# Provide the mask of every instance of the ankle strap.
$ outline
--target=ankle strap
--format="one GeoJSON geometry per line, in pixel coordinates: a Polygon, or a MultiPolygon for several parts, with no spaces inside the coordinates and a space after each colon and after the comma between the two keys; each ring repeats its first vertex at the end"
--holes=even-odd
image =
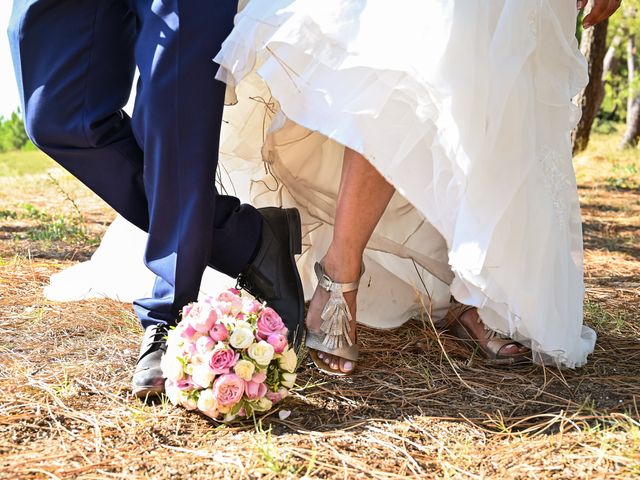
{"type": "Polygon", "coordinates": [[[332,280],[326,273],[323,266],[320,262],[315,262],[314,268],[318,281],[319,286],[329,292],[338,292],[345,293],[353,291],[359,288],[360,279],[365,272],[364,263],[361,270],[360,278],[354,282],[346,283],[339,283],[332,280]]]}

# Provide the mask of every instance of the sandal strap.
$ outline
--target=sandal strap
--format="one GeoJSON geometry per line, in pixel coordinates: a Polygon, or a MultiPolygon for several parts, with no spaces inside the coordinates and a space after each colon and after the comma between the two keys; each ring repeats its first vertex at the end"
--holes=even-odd
{"type": "Polygon", "coordinates": [[[475,309],[476,307],[460,303],[452,296],[450,300],[450,307],[445,318],[439,327],[442,330],[446,330],[450,328],[455,324],[459,322],[464,314],[471,310],[475,309]]]}
{"type": "MultiPolygon", "coordinates": [[[[360,278],[354,282],[344,283],[339,283],[332,280],[326,273],[321,262],[316,262],[314,266],[315,273],[317,277],[319,286],[328,292],[334,292],[347,293],[359,289],[360,278]]],[[[365,270],[363,264],[360,277],[363,275],[365,270]]]]}
{"type": "Polygon", "coordinates": [[[306,336],[305,343],[308,348],[316,351],[323,352],[338,357],[355,362],[357,362],[359,358],[359,348],[358,344],[355,344],[333,348],[328,348],[325,343],[326,336],[322,333],[319,333],[308,331],[306,336]]]}
{"type": "MultiPolygon", "coordinates": [[[[350,338],[352,316],[343,293],[357,290],[359,285],[360,279],[354,282],[346,283],[340,283],[336,282],[325,272],[324,267],[321,262],[316,262],[314,269],[318,278],[319,286],[330,293],[330,297],[325,305],[321,315],[322,323],[318,334],[323,336],[321,343],[324,347],[324,352],[340,356],[337,351],[354,347],[354,341],[350,338]]],[[[364,271],[364,266],[361,271],[361,278],[364,271]]]]}

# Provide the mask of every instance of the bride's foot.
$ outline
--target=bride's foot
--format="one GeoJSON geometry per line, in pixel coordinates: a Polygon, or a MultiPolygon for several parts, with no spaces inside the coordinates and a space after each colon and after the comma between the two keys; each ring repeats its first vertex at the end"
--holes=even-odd
{"type": "Polygon", "coordinates": [[[328,254],[316,268],[316,272],[319,282],[309,305],[306,321],[307,333],[307,343],[311,357],[316,365],[325,372],[340,375],[348,375],[355,370],[358,353],[355,316],[356,310],[357,284],[362,273],[360,265],[349,265],[343,262],[333,261],[328,254]],[[327,339],[327,330],[331,334],[338,334],[332,338],[327,339]],[[340,332],[344,335],[341,341],[340,332]],[[340,297],[344,299],[343,304],[340,297]]]}
{"type": "Polygon", "coordinates": [[[484,357],[500,363],[514,363],[525,358],[530,353],[530,349],[515,341],[501,336],[492,331],[488,330],[480,318],[476,308],[458,304],[449,311],[448,328],[457,338],[471,345],[480,351],[484,357]]]}

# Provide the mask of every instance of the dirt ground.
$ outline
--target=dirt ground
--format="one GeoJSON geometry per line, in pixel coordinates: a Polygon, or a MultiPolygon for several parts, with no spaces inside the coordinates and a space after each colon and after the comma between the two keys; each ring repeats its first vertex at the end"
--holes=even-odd
{"type": "MultiPolygon", "coordinates": [[[[583,205],[587,293],[585,301],[585,322],[597,330],[600,339],[587,366],[574,371],[531,365],[495,367],[466,351],[449,338],[437,335],[426,316],[382,336],[374,330],[361,329],[363,355],[358,372],[350,378],[325,378],[304,361],[295,392],[282,407],[292,413],[285,421],[275,413],[256,423],[223,427],[165,402],[146,405],[131,397],[129,383],[142,331],[129,305],[106,300],[58,304],[44,299],[43,292],[50,275],[89,257],[114,214],[103,203],[57,167],[36,156],[31,171],[0,170],[0,237],[0,479],[61,478],[252,478],[377,478],[637,478],[640,472],[640,186],[638,182],[639,152],[616,154],[605,137],[596,137],[593,148],[575,160],[583,205]]],[[[21,159],[0,160],[14,166],[21,159]]]]}

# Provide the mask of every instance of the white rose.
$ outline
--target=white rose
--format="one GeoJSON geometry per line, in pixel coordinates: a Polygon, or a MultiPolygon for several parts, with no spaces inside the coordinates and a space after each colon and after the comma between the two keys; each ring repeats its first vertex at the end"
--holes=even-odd
{"type": "Polygon", "coordinates": [[[235,328],[229,339],[231,346],[237,349],[243,349],[247,348],[254,343],[254,335],[252,330],[248,328],[235,328]]]}
{"type": "Polygon", "coordinates": [[[296,368],[297,364],[297,357],[295,352],[293,349],[289,348],[282,353],[278,359],[279,364],[282,369],[288,372],[294,372],[296,368]]]}
{"type": "Polygon", "coordinates": [[[234,328],[239,329],[251,329],[251,325],[246,321],[243,320],[235,322],[234,328]]]}
{"type": "Polygon", "coordinates": [[[201,364],[193,368],[192,377],[193,382],[197,385],[202,388],[208,388],[214,380],[215,376],[208,364],[201,364]]]}
{"type": "Polygon", "coordinates": [[[193,355],[192,356],[190,361],[194,368],[204,364],[207,363],[207,357],[202,354],[198,353],[193,355]]]}
{"type": "Polygon", "coordinates": [[[167,386],[165,389],[165,393],[171,403],[175,406],[177,406],[180,402],[180,397],[181,391],[175,386],[167,386]]]}
{"type": "Polygon", "coordinates": [[[186,409],[191,410],[195,410],[197,407],[197,403],[195,399],[191,396],[190,396],[188,392],[183,390],[179,392],[178,399],[179,404],[185,407],[186,409]]]}
{"type": "Polygon", "coordinates": [[[206,412],[212,412],[217,409],[217,402],[212,389],[206,389],[201,392],[197,402],[197,407],[199,411],[206,412]]]}
{"type": "Polygon", "coordinates": [[[185,340],[182,338],[177,330],[173,330],[169,332],[167,342],[167,350],[174,348],[179,349],[185,344],[185,340]]]}
{"type": "Polygon", "coordinates": [[[281,385],[285,387],[286,388],[293,388],[294,385],[296,380],[297,375],[294,373],[283,373],[282,376],[281,385]]]}
{"type": "Polygon", "coordinates": [[[255,365],[251,362],[247,360],[239,360],[234,367],[235,373],[242,379],[246,381],[250,381],[255,371],[255,365]]]}
{"type": "Polygon", "coordinates": [[[259,411],[267,411],[271,409],[273,405],[273,403],[268,398],[264,397],[260,399],[259,399],[256,404],[255,409],[259,411]]]}
{"type": "Polygon", "coordinates": [[[207,416],[213,419],[217,419],[219,415],[219,411],[214,409],[215,410],[203,411],[202,413],[207,416]]]}
{"type": "Polygon", "coordinates": [[[260,365],[266,366],[270,363],[274,356],[275,352],[273,346],[266,341],[262,340],[262,341],[253,344],[249,347],[248,352],[249,356],[253,359],[260,365]]]}
{"type": "Polygon", "coordinates": [[[196,344],[196,348],[198,352],[203,353],[207,353],[211,351],[215,347],[215,343],[212,338],[207,335],[205,335],[197,340],[196,344]]]}
{"type": "Polygon", "coordinates": [[[163,374],[165,378],[176,382],[183,379],[185,374],[182,363],[178,359],[175,355],[169,355],[165,354],[162,358],[161,363],[161,367],[163,374]]]}

